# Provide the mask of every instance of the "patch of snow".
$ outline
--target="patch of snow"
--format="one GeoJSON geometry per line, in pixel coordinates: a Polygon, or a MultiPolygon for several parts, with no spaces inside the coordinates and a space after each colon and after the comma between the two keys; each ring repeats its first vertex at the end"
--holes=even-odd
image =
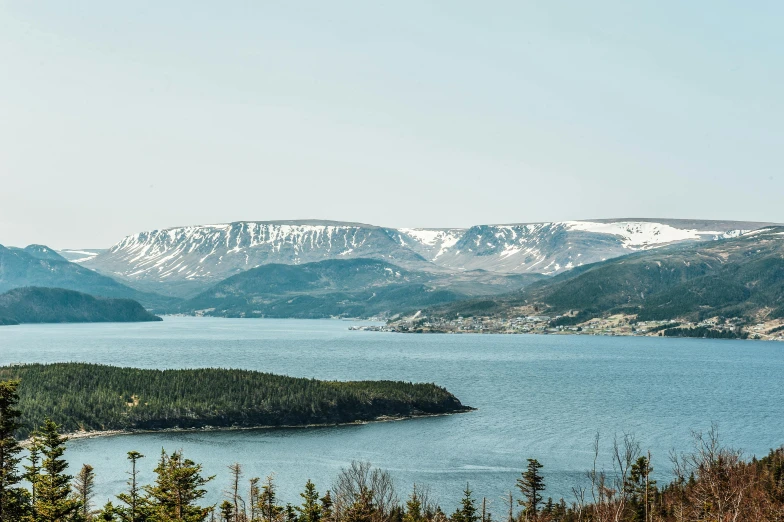
{"type": "Polygon", "coordinates": [[[520,252],[523,249],[518,246],[512,244],[508,244],[504,249],[499,256],[502,259],[514,255],[520,252]]]}
{"type": "Polygon", "coordinates": [[[70,255],[76,254],[84,256],[79,258],[70,260],[70,262],[77,263],[82,263],[94,259],[99,253],[80,250],[62,250],[61,253],[68,254],[72,254],[70,255]]]}
{"type": "Polygon", "coordinates": [[[568,230],[614,235],[622,237],[622,244],[624,248],[643,248],[657,246],[684,240],[698,240],[702,238],[702,233],[692,229],[679,229],[666,224],[647,222],[624,222],[602,223],[583,221],[568,221],[564,223],[568,230]]]}
{"type": "Polygon", "coordinates": [[[746,232],[741,234],[744,237],[751,237],[770,230],[771,229],[765,228],[761,229],[746,232]]]}
{"type": "Polygon", "coordinates": [[[413,238],[419,242],[433,247],[437,241],[441,238],[443,231],[428,229],[423,229],[401,228],[399,231],[413,238]]]}
{"type": "MultiPolygon", "coordinates": [[[[402,228],[397,231],[405,235],[423,245],[433,248],[437,247],[440,249],[431,260],[434,261],[443,255],[461,239],[465,232],[464,230],[415,229],[409,228],[402,228]]],[[[401,237],[400,242],[405,247],[405,243],[401,237]]]]}

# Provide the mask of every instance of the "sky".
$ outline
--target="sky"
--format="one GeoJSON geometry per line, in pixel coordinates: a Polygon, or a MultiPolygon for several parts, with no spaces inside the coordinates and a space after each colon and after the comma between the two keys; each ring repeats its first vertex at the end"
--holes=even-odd
{"type": "Polygon", "coordinates": [[[464,227],[481,224],[623,217],[731,219],[784,222],[784,40],[781,36],[784,2],[690,1],[394,1],[205,2],[193,1],[0,1],[0,244],[22,246],[35,242],[57,248],[105,248],[134,232],[175,226],[244,220],[333,219],[396,227],[464,227]]]}

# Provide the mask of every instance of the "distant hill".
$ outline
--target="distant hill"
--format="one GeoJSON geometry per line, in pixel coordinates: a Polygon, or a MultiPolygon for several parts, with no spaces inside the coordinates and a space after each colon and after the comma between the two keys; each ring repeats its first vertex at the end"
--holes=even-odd
{"type": "Polygon", "coordinates": [[[162,319],[145,310],[138,302],[128,299],[98,298],[75,291],[55,288],[26,287],[10,290],[0,296],[0,316],[7,324],[24,323],[61,323],[84,322],[132,322],[158,321],[162,319]]]}
{"type": "Polygon", "coordinates": [[[300,265],[271,264],[248,270],[225,280],[179,306],[182,311],[202,311],[207,315],[239,317],[296,317],[300,318],[388,316],[417,307],[430,306],[466,297],[462,294],[433,287],[433,275],[403,269],[386,262],[369,259],[350,259],[346,260],[330,260],[300,265]]]}
{"type": "Polygon", "coordinates": [[[556,275],[580,266],[677,243],[689,243],[733,237],[769,224],[749,222],[625,218],[619,219],[473,226],[468,228],[392,228],[356,223],[313,220],[285,221],[244,221],[222,224],[185,226],[141,232],[126,237],[106,251],[84,250],[60,252],[70,259],[143,290],[190,298],[226,278],[256,267],[271,264],[295,265],[330,260],[364,258],[388,262],[406,269],[444,274],[459,274],[462,279],[485,273],[556,275]]]}
{"type": "Polygon", "coordinates": [[[500,275],[478,271],[468,274],[445,275],[405,269],[384,261],[360,258],[332,260],[297,265],[271,264],[258,267],[228,278],[195,297],[180,304],[179,312],[232,317],[282,317],[305,318],[345,317],[360,318],[393,316],[417,308],[426,307],[479,295],[497,294],[519,289],[545,277],[531,274],[500,275]]]}
{"type": "Polygon", "coordinates": [[[24,252],[37,259],[57,261],[67,261],[64,257],[55,251],[44,245],[31,244],[23,248],[10,247],[10,249],[24,252]]]}
{"type": "Polygon", "coordinates": [[[726,240],[670,246],[580,267],[546,281],[533,284],[520,292],[500,297],[469,300],[431,309],[424,312],[435,317],[477,316],[490,317],[507,317],[536,313],[552,315],[565,314],[575,316],[565,322],[578,323],[593,317],[618,313],[634,314],[641,320],[687,319],[698,320],[718,316],[758,319],[784,317],[784,227],[771,227],[726,240]]]}
{"type": "Polygon", "coordinates": [[[136,300],[151,308],[158,309],[171,305],[178,300],[151,293],[141,292],[118,282],[111,278],[77,264],[68,261],[49,248],[41,245],[31,245],[25,248],[8,248],[0,245],[0,293],[15,288],[30,286],[62,288],[103,297],[128,298],[136,300]]]}

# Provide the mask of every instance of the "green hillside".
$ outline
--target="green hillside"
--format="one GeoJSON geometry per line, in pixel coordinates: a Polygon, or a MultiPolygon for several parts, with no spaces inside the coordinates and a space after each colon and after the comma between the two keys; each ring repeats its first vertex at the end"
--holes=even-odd
{"type": "Polygon", "coordinates": [[[25,287],[11,290],[0,296],[0,324],[37,323],[107,322],[131,322],[160,321],[161,319],[144,309],[138,302],[128,299],[98,298],[75,291],[55,288],[25,287]]]}
{"type": "Polygon", "coordinates": [[[203,313],[207,315],[235,317],[287,317],[302,318],[390,316],[414,309],[431,306],[466,298],[477,293],[495,293],[521,287],[541,277],[501,276],[477,271],[458,277],[407,270],[383,261],[361,259],[329,260],[299,265],[270,264],[251,269],[231,277],[180,305],[179,311],[203,313]]]}
{"type": "Polygon", "coordinates": [[[510,316],[528,313],[566,314],[575,316],[571,322],[576,323],[594,317],[619,313],[634,314],[640,320],[688,319],[697,320],[716,316],[745,317],[751,319],[784,318],[784,227],[774,227],[736,238],[682,246],[664,247],[578,268],[543,282],[535,283],[520,292],[499,297],[459,302],[428,310],[431,316],[451,317],[462,316],[510,316]]]}

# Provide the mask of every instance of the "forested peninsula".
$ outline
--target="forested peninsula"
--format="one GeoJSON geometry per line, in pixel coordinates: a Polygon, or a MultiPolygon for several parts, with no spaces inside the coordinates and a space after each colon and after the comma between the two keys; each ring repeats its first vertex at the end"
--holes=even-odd
{"type": "Polygon", "coordinates": [[[0,325],[14,325],[24,323],[73,323],[96,322],[138,322],[161,321],[162,319],[146,310],[140,303],[131,299],[97,297],[79,292],[60,288],[30,287],[14,288],[0,296],[0,325]]]}
{"type": "Polygon", "coordinates": [[[153,370],[80,363],[57,363],[53,364],[30,364],[0,367],[0,380],[19,380],[19,404],[23,414],[17,436],[25,438],[48,417],[59,425],[65,432],[118,431],[216,428],[246,428],[266,426],[290,426],[325,425],[462,412],[471,410],[445,389],[434,384],[418,384],[394,381],[371,381],[341,382],[289,377],[253,371],[230,369],[153,370]]]}

